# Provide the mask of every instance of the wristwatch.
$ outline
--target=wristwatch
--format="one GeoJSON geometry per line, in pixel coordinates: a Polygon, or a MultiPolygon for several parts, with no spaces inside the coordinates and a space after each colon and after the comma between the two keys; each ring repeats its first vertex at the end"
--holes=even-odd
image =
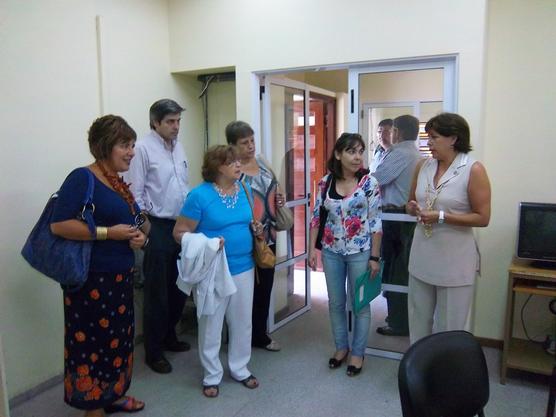
{"type": "Polygon", "coordinates": [[[371,261],[380,262],[381,258],[379,257],[374,256],[370,256],[370,258],[369,258],[371,261]]]}
{"type": "Polygon", "coordinates": [[[438,223],[440,224],[444,223],[445,219],[445,214],[443,210],[440,210],[439,212],[438,223]]]}

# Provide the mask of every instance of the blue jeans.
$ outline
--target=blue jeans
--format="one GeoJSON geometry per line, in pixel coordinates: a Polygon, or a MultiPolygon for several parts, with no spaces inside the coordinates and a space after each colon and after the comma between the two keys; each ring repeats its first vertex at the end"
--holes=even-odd
{"type": "MultiPolygon", "coordinates": [[[[348,278],[347,285],[352,301],[354,294],[354,287],[357,277],[368,269],[370,250],[350,255],[341,255],[323,248],[321,254],[327,286],[329,310],[332,331],[337,351],[349,349],[348,331],[346,305],[347,298],[346,289],[346,277],[348,278]]],[[[370,322],[370,307],[368,306],[355,315],[352,345],[352,356],[363,356],[367,344],[370,322]]]]}

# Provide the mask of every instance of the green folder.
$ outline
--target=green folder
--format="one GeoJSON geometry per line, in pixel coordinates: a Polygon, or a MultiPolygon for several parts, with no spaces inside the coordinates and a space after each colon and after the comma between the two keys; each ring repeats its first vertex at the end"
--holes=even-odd
{"type": "Polygon", "coordinates": [[[375,298],[380,294],[382,282],[382,276],[384,264],[382,261],[380,264],[380,271],[374,278],[370,278],[371,271],[368,270],[359,276],[356,280],[353,301],[353,309],[356,314],[364,307],[366,306],[375,298]]]}

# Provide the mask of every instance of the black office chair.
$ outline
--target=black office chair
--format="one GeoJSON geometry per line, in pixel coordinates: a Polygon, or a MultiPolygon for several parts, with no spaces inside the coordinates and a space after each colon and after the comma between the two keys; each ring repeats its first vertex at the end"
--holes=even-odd
{"type": "Polygon", "coordinates": [[[488,371],[483,351],[473,335],[464,331],[450,331],[430,335],[418,341],[407,350],[399,366],[398,381],[403,417],[469,417],[477,415],[484,417],[483,410],[489,399],[489,386],[488,371]]]}

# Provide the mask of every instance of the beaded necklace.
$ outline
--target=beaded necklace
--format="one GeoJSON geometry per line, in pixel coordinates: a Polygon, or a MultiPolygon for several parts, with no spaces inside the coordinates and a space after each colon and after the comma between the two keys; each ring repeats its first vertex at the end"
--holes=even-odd
{"type": "MultiPolygon", "coordinates": [[[[453,172],[453,176],[435,188],[430,182],[431,178],[427,178],[427,185],[425,191],[426,194],[425,199],[425,204],[426,210],[430,211],[434,209],[434,206],[440,194],[443,189],[453,178],[459,174],[457,167],[453,172]]],[[[430,238],[433,232],[433,228],[432,224],[423,224],[425,237],[430,238]]],[[[446,172],[451,168],[451,163],[450,166],[446,172]]],[[[434,176],[433,179],[434,182],[434,176]]]]}
{"type": "MultiPolygon", "coordinates": [[[[446,183],[442,184],[439,188],[435,189],[430,183],[428,183],[425,192],[426,192],[425,203],[426,210],[429,211],[433,210],[436,201],[439,195],[445,184],[446,183]]],[[[432,235],[433,230],[432,229],[432,224],[423,224],[425,237],[430,238],[432,235]]]]}
{"type": "Polygon", "coordinates": [[[225,207],[229,209],[234,208],[238,200],[239,192],[239,186],[237,182],[234,185],[232,194],[227,193],[215,183],[213,183],[213,186],[220,198],[225,207]]]}
{"type": "Polygon", "coordinates": [[[109,174],[102,163],[100,161],[96,161],[96,163],[103,175],[107,180],[115,191],[124,199],[129,206],[132,215],[136,215],[135,205],[135,200],[129,188],[129,184],[125,183],[120,175],[109,174]]]}

